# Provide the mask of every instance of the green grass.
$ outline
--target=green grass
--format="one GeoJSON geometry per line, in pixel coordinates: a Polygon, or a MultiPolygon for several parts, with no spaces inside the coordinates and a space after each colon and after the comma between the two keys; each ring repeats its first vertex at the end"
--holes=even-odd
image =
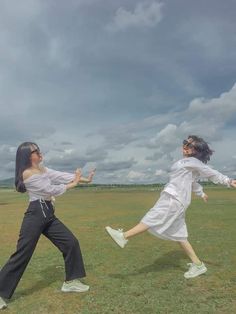
{"type": "MultiPolygon", "coordinates": [[[[190,280],[185,280],[183,276],[188,260],[175,242],[160,240],[146,233],[132,239],[126,248],[122,250],[114,244],[104,231],[104,226],[109,225],[126,229],[137,223],[158,198],[159,192],[143,188],[128,190],[121,189],[107,190],[86,189],[82,190],[77,189],[69,192],[57,199],[56,209],[57,215],[73,232],[79,239],[83,253],[87,274],[85,281],[92,288],[88,293],[80,294],[64,294],[59,291],[64,279],[64,266],[61,254],[49,241],[42,236],[31,261],[19,284],[6,312],[20,314],[37,313],[77,314],[114,313],[118,314],[135,313],[175,313],[188,314],[193,312],[198,313],[236,313],[236,254],[235,250],[236,230],[236,191],[224,188],[210,188],[206,190],[209,195],[209,203],[205,204],[199,199],[194,198],[192,203],[187,212],[187,222],[189,233],[189,239],[198,254],[207,265],[209,270],[207,274],[190,280]]],[[[1,246],[0,265],[4,264],[10,255],[14,252],[24,211],[27,206],[27,196],[8,190],[0,190],[0,240],[1,246]]]]}

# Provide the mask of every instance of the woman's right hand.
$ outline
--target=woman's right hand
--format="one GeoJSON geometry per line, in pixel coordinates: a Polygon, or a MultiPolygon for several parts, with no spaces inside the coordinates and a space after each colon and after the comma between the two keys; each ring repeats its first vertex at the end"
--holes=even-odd
{"type": "Polygon", "coordinates": [[[203,196],[202,197],[202,199],[205,201],[203,202],[208,202],[208,196],[205,192],[203,196]]]}
{"type": "Polygon", "coordinates": [[[231,180],[230,185],[235,188],[236,188],[236,180],[232,179],[234,180],[231,180]]]}
{"type": "Polygon", "coordinates": [[[75,176],[73,181],[72,181],[66,185],[66,189],[70,189],[76,187],[78,185],[82,175],[81,169],[77,168],[75,172],[75,176]]]}
{"type": "Polygon", "coordinates": [[[82,172],[80,168],[77,168],[75,172],[75,177],[73,181],[74,183],[75,181],[76,185],[78,184],[81,178],[82,174],[82,172]]]}

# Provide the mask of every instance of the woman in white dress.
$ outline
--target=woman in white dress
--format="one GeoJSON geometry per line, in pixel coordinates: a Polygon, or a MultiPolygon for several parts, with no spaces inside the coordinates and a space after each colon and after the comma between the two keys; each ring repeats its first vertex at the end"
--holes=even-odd
{"type": "Polygon", "coordinates": [[[90,172],[88,178],[83,178],[80,169],[77,169],[75,173],[69,173],[56,171],[42,166],[41,163],[43,157],[37,144],[30,142],[25,142],[19,146],[16,155],[15,187],[17,191],[22,193],[27,192],[29,196],[29,205],[25,213],[21,227],[16,250],[11,256],[7,262],[0,271],[0,310],[7,306],[3,298],[11,298],[31,258],[39,239],[42,234],[50,240],[61,252],[63,256],[65,264],[65,281],[60,289],[64,292],[81,292],[88,291],[89,286],[82,283],[80,279],[86,276],[81,250],[77,239],[72,233],[55,215],[55,209],[52,202],[52,197],[61,195],[69,189],[74,187],[80,183],[87,183],[91,182],[94,174],[94,170],[90,172]]]}
{"type": "Polygon", "coordinates": [[[185,219],[185,213],[187,208],[191,202],[191,191],[195,192],[198,196],[202,197],[205,202],[207,202],[208,196],[203,192],[203,188],[197,181],[200,177],[209,179],[210,181],[228,186],[236,187],[236,180],[231,179],[206,165],[210,158],[213,152],[205,141],[197,136],[191,134],[188,139],[183,141],[183,154],[184,158],[178,161],[172,166],[169,181],[164,188],[159,199],[156,203],[146,214],[136,226],[124,233],[121,229],[115,230],[108,226],[105,229],[114,241],[123,249],[130,238],[147,230],[152,234],[163,239],[177,241],[191,260],[189,270],[184,275],[185,278],[192,278],[205,273],[207,269],[203,262],[198,258],[191,245],[187,239],[188,235],[185,219]]]}

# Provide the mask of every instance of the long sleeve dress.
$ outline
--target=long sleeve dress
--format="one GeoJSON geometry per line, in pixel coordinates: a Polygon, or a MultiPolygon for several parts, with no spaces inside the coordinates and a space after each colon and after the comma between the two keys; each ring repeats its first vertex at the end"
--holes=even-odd
{"type": "Polygon", "coordinates": [[[206,178],[216,184],[221,184],[230,187],[230,178],[213,169],[194,157],[186,157],[172,164],[169,183],[166,184],[159,199],[156,203],[146,214],[140,221],[150,227],[148,231],[154,235],[163,239],[178,241],[183,241],[187,239],[188,233],[185,218],[185,213],[187,208],[191,202],[191,196],[192,192],[201,197],[204,195],[203,188],[197,181],[200,178],[206,178]]]}

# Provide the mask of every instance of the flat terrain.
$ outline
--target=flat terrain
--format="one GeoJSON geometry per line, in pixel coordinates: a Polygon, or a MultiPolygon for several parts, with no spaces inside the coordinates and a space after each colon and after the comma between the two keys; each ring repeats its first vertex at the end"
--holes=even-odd
{"type": "MultiPolygon", "coordinates": [[[[83,253],[87,274],[84,280],[91,288],[89,292],[81,294],[63,294],[60,290],[64,277],[64,263],[60,252],[46,239],[42,236],[31,261],[27,268],[5,313],[27,314],[32,313],[82,314],[109,313],[123,314],[152,313],[218,313],[231,314],[236,313],[236,191],[232,189],[214,187],[205,190],[209,196],[208,204],[194,197],[191,205],[187,211],[187,222],[189,234],[189,239],[196,251],[206,264],[209,270],[207,274],[191,280],[184,279],[183,274],[187,269],[188,260],[181,250],[177,243],[158,239],[148,233],[143,234],[130,240],[125,249],[120,249],[107,235],[104,230],[105,225],[127,229],[131,227],[139,221],[148,209],[156,202],[160,191],[146,188],[128,189],[98,190],[94,188],[73,190],[58,198],[56,202],[56,214],[73,232],[79,239],[83,253]]],[[[27,206],[27,195],[22,195],[12,190],[2,189],[0,193],[0,265],[4,264],[10,255],[14,252],[23,215],[27,206]]]]}

